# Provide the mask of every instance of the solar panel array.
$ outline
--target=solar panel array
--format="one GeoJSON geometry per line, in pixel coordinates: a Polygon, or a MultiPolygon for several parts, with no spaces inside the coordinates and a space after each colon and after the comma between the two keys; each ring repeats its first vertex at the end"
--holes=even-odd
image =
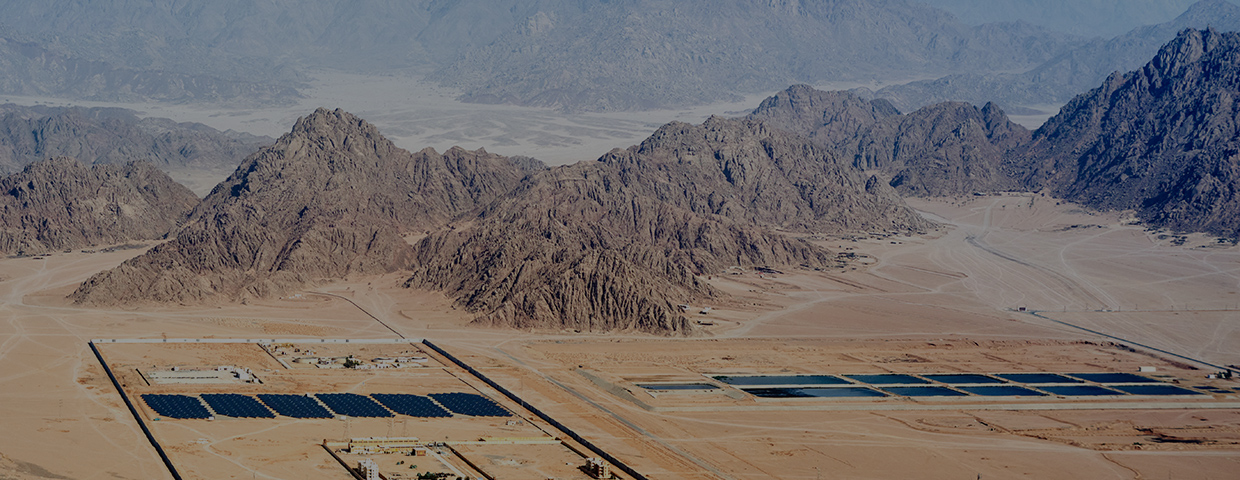
{"type": "MultiPolygon", "coordinates": [[[[992,374],[970,373],[865,374],[831,375],[714,375],[713,379],[735,386],[755,396],[770,398],[839,397],[861,396],[847,390],[866,387],[887,394],[912,397],[932,396],[1043,397],[1050,395],[1068,397],[1139,395],[1148,396],[1185,395],[1203,395],[1201,391],[1168,384],[1161,380],[1125,372],[1070,373],[1029,372],[992,374]],[[853,383],[835,385],[817,380],[822,378],[847,379],[853,383]],[[813,394],[808,389],[823,390],[813,394]]],[[[1215,387],[1195,387],[1211,393],[1228,393],[1228,390],[1215,387]]]]}
{"type": "Polygon", "coordinates": [[[248,418],[274,418],[275,416],[268,408],[252,397],[236,394],[204,394],[200,397],[218,414],[231,417],[248,418]]]}
{"type": "Polygon", "coordinates": [[[374,400],[366,396],[350,393],[326,393],[314,395],[336,414],[357,417],[390,417],[395,416],[374,400]]]}
{"type": "Polygon", "coordinates": [[[281,415],[294,418],[331,418],[334,416],[313,398],[302,395],[280,394],[259,394],[258,399],[281,415]]]}
{"type": "Polygon", "coordinates": [[[392,411],[406,416],[428,418],[449,417],[453,415],[428,397],[406,394],[372,394],[371,396],[392,411]]]}
{"type": "Polygon", "coordinates": [[[182,419],[205,419],[213,416],[197,398],[183,395],[153,394],[143,394],[142,397],[149,407],[161,416],[182,419]]]}
{"type": "Polygon", "coordinates": [[[511,416],[511,413],[495,402],[483,396],[469,393],[433,393],[429,396],[455,413],[472,416],[485,416],[502,417],[511,416]]]}

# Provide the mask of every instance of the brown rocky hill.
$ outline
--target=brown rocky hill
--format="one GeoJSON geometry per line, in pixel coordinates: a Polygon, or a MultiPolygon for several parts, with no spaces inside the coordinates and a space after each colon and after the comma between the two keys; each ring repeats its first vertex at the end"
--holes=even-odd
{"type": "Polygon", "coordinates": [[[1240,235],[1240,129],[1237,100],[1240,96],[1240,34],[1185,29],[1141,69],[1111,76],[1099,87],[1072,100],[1036,132],[1026,157],[1030,160],[1029,185],[1045,186],[1055,195],[1101,209],[1134,209],[1146,223],[1183,231],[1202,231],[1233,238],[1240,235]]]}
{"type": "Polygon", "coordinates": [[[664,126],[642,144],[605,155],[597,161],[556,168],[530,178],[520,189],[481,210],[461,227],[434,234],[419,242],[409,286],[446,290],[484,323],[505,326],[686,333],[692,328],[677,305],[719,295],[698,277],[721,273],[727,266],[820,266],[830,262],[830,253],[803,241],[770,231],[774,228],[822,232],[870,230],[915,230],[928,226],[895,196],[804,138],[771,129],[759,122],[713,118],[699,126],[675,123],[664,126]]]}
{"type": "Polygon", "coordinates": [[[71,156],[86,164],[107,163],[121,164],[133,161],[145,161],[166,170],[184,167],[202,169],[233,168],[250,153],[271,142],[270,138],[219,131],[205,125],[193,123],[178,123],[164,118],[139,118],[134,111],[117,108],[67,108],[5,104],[0,106],[0,172],[14,172],[35,161],[58,156],[71,156]]]}
{"type": "Polygon", "coordinates": [[[748,118],[761,120],[777,128],[804,135],[862,169],[880,171],[900,193],[907,195],[945,196],[1019,188],[1019,181],[1010,174],[1009,158],[1012,152],[1029,142],[1030,132],[1009,120],[999,107],[990,102],[981,108],[958,102],[946,102],[925,107],[904,115],[884,99],[865,100],[849,92],[823,92],[804,85],[796,85],[763,101],[748,118]]]}
{"type": "Polygon", "coordinates": [[[134,162],[123,165],[102,165],[86,166],[71,158],[61,157],[32,163],[21,171],[0,180],[0,252],[11,254],[37,254],[96,245],[162,238],[184,221],[198,199],[194,194],[149,164],[134,162]]]}
{"type": "Polygon", "coordinates": [[[832,253],[773,229],[812,232],[921,230],[929,224],[905,206],[895,192],[800,136],[772,129],[756,121],[713,118],[698,126],[676,123],[663,127],[641,145],[611,152],[596,161],[549,169],[529,158],[508,158],[454,148],[442,155],[428,149],[412,154],[396,148],[368,124],[344,112],[320,110],[298,121],[292,132],[250,158],[198,206],[175,239],[85,282],[72,296],[77,302],[106,304],[151,301],[197,302],[209,298],[233,299],[270,295],[324,279],[408,270],[407,286],[445,291],[484,324],[540,328],[688,333],[692,328],[677,305],[718,295],[700,276],[721,273],[729,266],[822,266],[834,262],[832,253]],[[428,233],[412,246],[401,233],[428,233]]]}
{"type": "Polygon", "coordinates": [[[525,170],[497,155],[454,148],[440,155],[430,148],[414,153],[397,148],[373,126],[343,111],[320,109],[298,121],[289,134],[247,158],[228,179],[217,186],[194,210],[191,219],[173,240],[119,266],[91,277],[71,296],[76,302],[102,304],[150,301],[197,302],[214,298],[234,300],[274,294],[323,279],[396,271],[407,266],[410,247],[400,235],[435,228],[454,217],[513,189],[525,175],[525,170]]]}

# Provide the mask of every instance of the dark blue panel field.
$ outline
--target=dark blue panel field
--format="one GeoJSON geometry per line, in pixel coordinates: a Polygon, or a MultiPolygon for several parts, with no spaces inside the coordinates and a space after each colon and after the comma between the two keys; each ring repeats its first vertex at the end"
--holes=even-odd
{"type": "Polygon", "coordinates": [[[732,385],[741,386],[797,385],[826,385],[849,384],[850,382],[832,375],[749,375],[737,376],[719,375],[712,378],[732,385]]]}
{"type": "Polygon", "coordinates": [[[147,394],[143,394],[142,398],[152,409],[160,415],[165,417],[183,419],[208,419],[211,414],[198,398],[182,395],[147,394]]]}
{"type": "Polygon", "coordinates": [[[438,417],[451,417],[452,414],[432,401],[430,398],[418,395],[404,394],[372,394],[371,396],[389,409],[397,413],[413,417],[433,418],[438,417]]]}
{"type": "Polygon", "coordinates": [[[351,393],[323,393],[314,395],[336,414],[357,417],[393,417],[392,413],[369,397],[351,393]]]}
{"type": "Polygon", "coordinates": [[[1012,385],[1000,385],[996,386],[962,386],[957,388],[974,395],[985,396],[1045,396],[1046,394],[1024,387],[1012,385]]]}
{"type": "Polygon", "coordinates": [[[1071,376],[1088,381],[1105,384],[1130,383],[1150,383],[1159,381],[1138,375],[1127,373],[1072,373],[1071,376]]]}
{"type": "Polygon", "coordinates": [[[922,377],[935,381],[951,385],[986,384],[998,384],[1005,383],[1005,381],[984,375],[976,374],[921,374],[922,377]]]}
{"type": "Polygon", "coordinates": [[[258,397],[261,401],[281,415],[296,418],[332,418],[333,415],[313,398],[302,395],[280,394],[259,394],[258,397]]]}
{"type": "Polygon", "coordinates": [[[847,377],[859,382],[867,383],[873,385],[919,384],[928,384],[929,382],[923,379],[908,375],[898,374],[862,374],[858,375],[846,375],[847,377]]]}
{"type": "Polygon", "coordinates": [[[235,394],[202,394],[201,398],[218,414],[231,417],[252,418],[274,418],[275,416],[272,412],[257,400],[250,396],[235,394]]]}
{"type": "Polygon", "coordinates": [[[1122,395],[1124,393],[1100,387],[1091,385],[1071,385],[1067,386],[1039,386],[1038,388],[1056,395],[1065,396],[1099,396],[1122,395]]]}
{"type": "Polygon", "coordinates": [[[929,386],[923,387],[882,387],[883,390],[892,394],[911,397],[927,397],[950,396],[966,396],[967,394],[944,387],[929,386]]]}
{"type": "Polygon", "coordinates": [[[446,407],[454,413],[473,416],[490,416],[499,417],[512,416],[509,412],[497,403],[483,396],[469,393],[441,393],[429,395],[436,401],[446,407]]]}
{"type": "Polygon", "coordinates": [[[1029,384],[1044,384],[1067,383],[1081,383],[1080,380],[1053,373],[1011,373],[1007,374],[999,374],[995,376],[1014,382],[1029,384]]]}

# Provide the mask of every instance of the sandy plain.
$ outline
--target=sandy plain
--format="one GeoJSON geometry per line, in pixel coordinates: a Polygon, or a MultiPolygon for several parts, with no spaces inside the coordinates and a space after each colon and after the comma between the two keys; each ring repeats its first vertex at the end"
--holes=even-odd
{"type": "MultiPolygon", "coordinates": [[[[715,303],[693,338],[661,338],[633,332],[596,335],[477,328],[441,294],[399,289],[400,276],[350,279],[309,289],[300,297],[239,304],[147,306],[127,309],[89,309],[63,300],[87,276],[138,254],[141,249],[0,260],[0,478],[169,478],[167,473],[86,344],[91,338],[394,338],[394,333],[431,339],[651,478],[1101,478],[1233,478],[1240,467],[1240,401],[1234,393],[1173,398],[998,400],[994,402],[892,399],[865,401],[756,399],[742,394],[648,395],[632,382],[700,380],[713,373],[869,373],[876,372],[1129,371],[1148,364],[1183,385],[1240,386],[1237,382],[1203,379],[1213,366],[1240,363],[1236,291],[1240,291],[1240,248],[1207,238],[1150,232],[1116,214],[1097,214],[1036,194],[909,201],[944,227],[919,237],[879,234],[856,238],[815,238],[834,250],[859,256],[832,271],[737,272],[710,279],[733,296],[715,303]]],[[[300,422],[239,436],[226,422],[192,429],[170,422],[155,434],[176,446],[197,478],[348,478],[343,470],[306,449],[323,433],[300,422]],[[252,452],[220,458],[222,446],[252,452]]],[[[385,435],[395,427],[380,421],[350,424],[352,436],[385,435]]],[[[142,355],[114,350],[107,355],[142,355]]],[[[337,424],[329,434],[345,434],[337,424]]]]}

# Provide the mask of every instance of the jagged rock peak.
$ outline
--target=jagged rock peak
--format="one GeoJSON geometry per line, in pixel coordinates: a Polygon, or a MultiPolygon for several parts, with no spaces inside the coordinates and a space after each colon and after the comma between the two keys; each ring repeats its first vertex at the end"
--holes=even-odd
{"type": "Polygon", "coordinates": [[[298,120],[288,134],[246,159],[230,177],[218,185],[195,209],[190,221],[174,240],[86,281],[73,296],[76,301],[103,304],[160,301],[198,302],[217,298],[231,300],[274,295],[313,283],[354,274],[386,273],[405,268],[410,247],[401,237],[401,233],[433,231],[464,212],[485,204],[516,187],[527,172],[500,155],[454,148],[441,155],[428,148],[413,154],[395,146],[372,125],[343,111],[320,109],[298,120]]]}

